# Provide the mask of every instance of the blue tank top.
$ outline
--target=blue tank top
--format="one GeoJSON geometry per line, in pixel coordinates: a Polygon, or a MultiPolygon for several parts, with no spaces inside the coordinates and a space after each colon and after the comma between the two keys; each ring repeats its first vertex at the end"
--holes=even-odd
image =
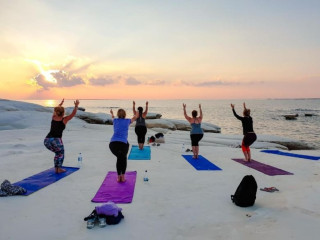
{"type": "Polygon", "coordinates": [[[127,143],[128,134],[129,126],[131,123],[131,119],[126,119],[116,118],[118,119],[114,119],[113,122],[114,133],[111,139],[111,142],[119,141],[122,142],[127,143]]]}
{"type": "Polygon", "coordinates": [[[191,125],[191,129],[190,134],[203,134],[203,131],[201,127],[201,123],[192,123],[191,125]]]}

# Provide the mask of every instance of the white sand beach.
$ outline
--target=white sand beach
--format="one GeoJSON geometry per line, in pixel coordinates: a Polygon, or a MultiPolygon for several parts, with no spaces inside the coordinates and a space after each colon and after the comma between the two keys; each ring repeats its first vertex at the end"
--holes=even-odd
{"type": "MultiPolygon", "coordinates": [[[[320,234],[320,172],[319,161],[315,161],[262,153],[261,149],[282,147],[274,142],[282,142],[279,137],[258,135],[258,140],[252,148],[253,159],[293,173],[295,175],[269,176],[235,162],[230,158],[243,158],[241,149],[235,147],[240,143],[242,135],[232,136],[206,132],[200,144],[200,154],[222,169],[222,171],[197,171],[185,160],[181,157],[181,147],[184,142],[188,148],[190,143],[188,131],[168,131],[165,135],[165,143],[158,146],[151,146],[151,161],[128,161],[127,171],[138,171],[133,201],[129,204],[118,204],[123,210],[124,219],[117,225],[87,229],[83,218],[89,215],[97,204],[90,202],[100,186],[108,171],[115,171],[116,158],[110,151],[108,145],[114,128],[110,125],[89,124],[75,117],[68,123],[63,135],[65,150],[64,166],[76,166],[78,153],[83,154],[83,165],[79,171],[28,196],[0,197],[1,214],[0,223],[0,240],[72,239],[76,240],[87,239],[177,240],[196,239],[284,239],[297,240],[318,239],[320,234]],[[253,175],[258,183],[257,199],[253,207],[241,208],[233,204],[230,198],[245,175],[253,175]],[[271,193],[259,191],[259,188],[276,186],[281,191],[271,193]],[[143,182],[143,173],[147,169],[149,174],[149,182],[143,182]]],[[[52,167],[54,154],[44,147],[43,140],[49,130],[52,113],[36,105],[10,101],[0,101],[0,183],[7,179],[13,183],[52,167]]],[[[320,150],[296,150],[291,152],[309,155],[320,156],[320,150]]],[[[129,144],[137,144],[134,128],[129,129],[129,144]]],[[[155,135],[156,131],[148,129],[147,136],[155,135]]]]}

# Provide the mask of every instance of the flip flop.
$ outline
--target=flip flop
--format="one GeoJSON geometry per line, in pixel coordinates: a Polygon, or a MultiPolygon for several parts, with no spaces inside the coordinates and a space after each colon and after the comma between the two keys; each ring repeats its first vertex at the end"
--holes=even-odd
{"type": "Polygon", "coordinates": [[[260,188],[261,191],[272,192],[279,191],[277,188],[273,187],[266,187],[264,188],[260,188]]]}

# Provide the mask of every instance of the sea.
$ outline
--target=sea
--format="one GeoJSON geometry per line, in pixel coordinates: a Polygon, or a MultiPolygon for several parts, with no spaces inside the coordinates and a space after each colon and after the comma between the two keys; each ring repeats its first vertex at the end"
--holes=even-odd
{"type": "MultiPolygon", "coordinates": [[[[289,138],[307,143],[316,149],[320,149],[320,98],[318,99],[255,99],[245,100],[246,107],[250,109],[253,120],[254,131],[258,134],[271,135],[289,138]],[[299,115],[293,120],[287,120],[284,115],[295,115],[299,115]]],[[[199,104],[201,104],[203,113],[203,122],[211,123],[221,127],[221,134],[242,134],[242,129],[241,122],[234,117],[231,108],[230,103],[235,104],[235,109],[238,115],[242,115],[243,107],[243,101],[239,100],[208,100],[182,99],[180,100],[149,100],[149,112],[161,114],[163,119],[175,119],[184,120],[183,109],[183,102],[187,107],[187,114],[191,116],[192,110],[199,110],[199,104]]],[[[111,109],[115,110],[122,108],[126,110],[128,117],[132,116],[132,100],[100,99],[80,99],[80,107],[84,108],[86,112],[99,113],[109,113],[111,109]]],[[[23,101],[37,104],[48,107],[52,107],[59,104],[61,100],[23,100],[23,101]]],[[[146,100],[136,100],[136,107],[142,106],[144,109],[146,105],[146,100]]],[[[73,106],[73,100],[65,100],[64,106],[69,107],[73,106]]]]}

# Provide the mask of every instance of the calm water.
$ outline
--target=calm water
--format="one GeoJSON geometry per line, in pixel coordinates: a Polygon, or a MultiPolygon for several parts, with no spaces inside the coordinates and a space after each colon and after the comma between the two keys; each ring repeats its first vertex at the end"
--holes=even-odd
{"type": "MultiPolygon", "coordinates": [[[[320,99],[290,99],[286,100],[271,99],[269,100],[246,100],[247,108],[251,108],[251,115],[254,121],[254,129],[257,134],[265,134],[281,136],[306,142],[320,149],[320,144],[319,140],[320,134],[320,99]],[[299,114],[298,120],[287,120],[282,116],[289,114],[299,114]],[[310,117],[305,117],[305,113],[315,115],[310,117]]],[[[241,116],[243,111],[242,101],[236,100],[151,100],[149,103],[149,112],[158,113],[162,114],[162,118],[169,119],[184,119],[182,106],[182,102],[187,104],[187,112],[190,116],[193,109],[198,110],[198,104],[201,103],[204,117],[204,122],[208,122],[220,126],[222,134],[242,134],[241,122],[234,117],[231,110],[230,103],[234,103],[236,111],[241,116]]],[[[130,117],[132,113],[132,100],[80,100],[80,106],[85,108],[87,112],[94,112],[92,113],[102,112],[109,113],[110,109],[124,108],[130,117]]],[[[44,100],[24,100],[30,102],[46,106],[56,106],[60,101],[44,100]]],[[[137,100],[136,107],[141,106],[145,109],[145,101],[137,100]]],[[[73,101],[66,100],[64,106],[73,106],[73,101]]]]}

